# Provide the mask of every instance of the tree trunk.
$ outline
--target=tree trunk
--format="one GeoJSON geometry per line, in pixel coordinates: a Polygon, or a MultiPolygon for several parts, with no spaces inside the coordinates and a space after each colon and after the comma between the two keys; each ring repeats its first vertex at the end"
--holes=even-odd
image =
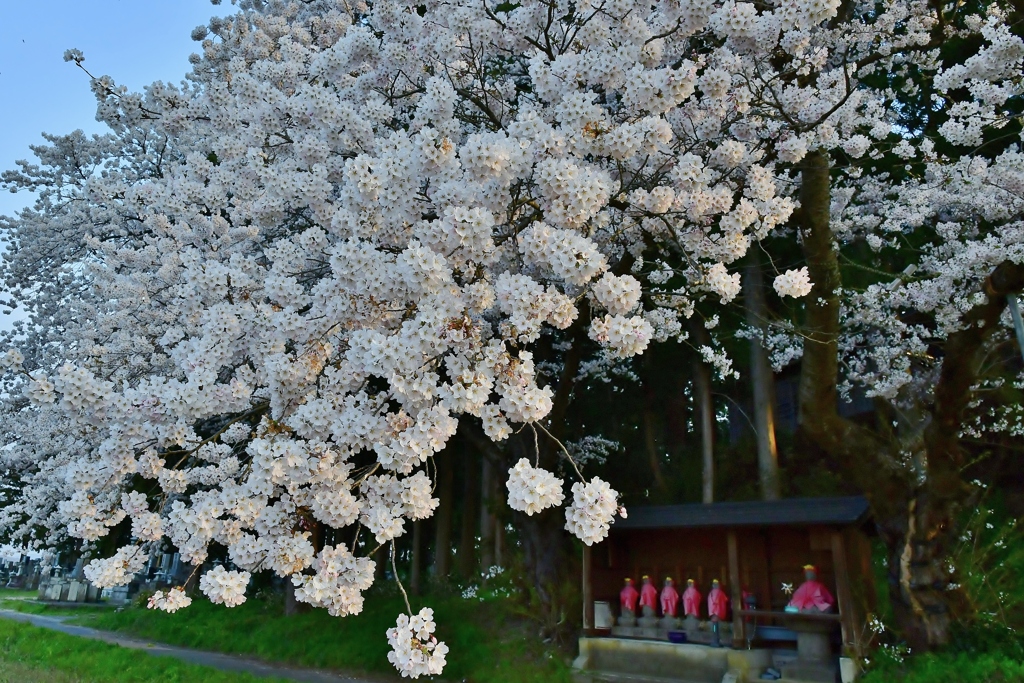
{"type": "Polygon", "coordinates": [[[905,512],[905,524],[896,526],[897,533],[890,532],[890,574],[897,566],[893,604],[895,616],[910,646],[921,650],[948,643],[950,625],[968,608],[960,591],[949,591],[950,583],[957,578],[948,571],[947,557],[958,536],[957,518],[970,494],[961,474],[965,465],[960,436],[965,411],[973,395],[987,339],[999,327],[1007,296],[1024,290],[1024,267],[1006,260],[996,268],[983,285],[988,301],[973,308],[964,316],[962,329],[948,336],[943,349],[944,355],[929,420],[923,434],[923,465],[926,476],[923,484],[917,486],[905,512]]]}
{"type": "Polygon", "coordinates": [[[550,509],[532,516],[516,513],[523,551],[528,584],[532,586],[531,608],[541,624],[542,637],[555,639],[560,644],[567,644],[574,626],[569,622],[569,615],[577,615],[579,611],[573,609],[574,593],[578,592],[579,577],[572,578],[573,563],[567,551],[571,546],[568,533],[564,530],[565,518],[562,509],[550,509]]]}
{"type": "MultiPolygon", "coordinates": [[[[714,410],[710,368],[700,359],[696,359],[693,366],[693,393],[701,438],[702,468],[702,503],[709,504],[714,502],[715,463],[714,458],[714,410]]],[[[707,334],[705,329],[699,322],[694,325],[694,340],[698,347],[706,343],[707,334]]]]}
{"type": "Polygon", "coordinates": [[[311,611],[312,607],[308,603],[300,602],[295,599],[295,588],[290,579],[286,578],[284,582],[284,616],[289,617],[304,613],[311,611]]]}
{"type": "Polygon", "coordinates": [[[411,560],[409,584],[410,582],[410,592],[414,595],[420,595],[422,591],[422,579],[421,575],[423,562],[422,537],[422,531],[425,523],[423,519],[413,521],[411,560]]]}
{"type": "Polygon", "coordinates": [[[644,398],[643,419],[645,442],[645,447],[655,489],[662,493],[667,492],[667,485],[663,475],[660,456],[658,451],[656,429],[657,399],[651,379],[652,369],[649,354],[645,354],[640,360],[644,375],[642,382],[642,389],[644,398]]]}
{"type": "Polygon", "coordinates": [[[501,518],[497,516],[494,529],[494,562],[496,566],[505,568],[505,527],[501,518]]]}
{"type": "Polygon", "coordinates": [[[488,456],[483,456],[481,466],[481,479],[480,486],[481,498],[479,523],[480,527],[481,548],[480,555],[480,569],[485,576],[489,568],[495,564],[495,519],[491,509],[495,499],[494,488],[493,466],[488,456]]]}
{"type": "Polygon", "coordinates": [[[437,582],[442,583],[447,582],[451,569],[451,558],[453,515],[453,481],[454,471],[451,453],[444,453],[434,458],[437,468],[437,480],[436,484],[437,496],[440,502],[435,517],[435,534],[433,572],[433,579],[437,582]]]}
{"type": "Polygon", "coordinates": [[[476,578],[477,557],[476,552],[476,531],[479,521],[480,479],[480,462],[481,457],[473,448],[467,439],[464,447],[463,458],[464,492],[462,502],[462,514],[460,528],[460,540],[457,557],[459,573],[464,580],[476,578]]]}
{"type": "MultiPolygon", "coordinates": [[[[579,565],[571,560],[571,536],[565,529],[564,510],[554,509],[532,516],[516,513],[515,518],[522,546],[525,573],[531,593],[532,612],[540,621],[543,635],[564,646],[570,642],[577,626],[574,619],[578,614],[580,578],[578,573],[579,565]]],[[[572,329],[572,346],[564,354],[552,401],[552,408],[545,421],[545,428],[557,439],[564,443],[566,418],[580,361],[580,348],[586,339],[586,329],[582,321],[590,316],[582,305],[580,315],[572,329]]],[[[560,449],[549,436],[540,431],[536,447],[532,431],[525,430],[509,441],[508,454],[514,462],[521,457],[538,458],[541,467],[555,472],[561,457],[560,449]]]]}
{"type": "Polygon", "coordinates": [[[890,593],[897,625],[912,649],[925,650],[946,644],[956,608],[964,604],[959,590],[949,590],[956,577],[945,568],[949,549],[957,537],[956,516],[967,496],[962,479],[963,458],[959,438],[965,410],[971,398],[985,341],[998,325],[1008,294],[1024,290],[1024,267],[1005,261],[985,281],[986,302],[971,309],[964,317],[964,328],[948,337],[944,346],[942,367],[924,431],[915,430],[902,443],[895,434],[874,433],[838,416],[837,404],[840,271],[829,222],[830,194],[829,165],[825,153],[811,152],[802,163],[800,224],[803,247],[813,288],[806,300],[805,340],[800,382],[800,430],[848,473],[868,495],[889,554],[890,593]],[[910,452],[918,464],[916,472],[905,472],[885,461],[894,461],[893,453],[910,452]]]}
{"type": "MultiPolygon", "coordinates": [[[[753,391],[754,425],[756,431],[758,462],[762,498],[767,501],[780,499],[780,486],[774,412],[774,377],[761,339],[750,339],[751,361],[751,378],[753,391]]],[[[744,282],[748,324],[760,331],[763,336],[767,314],[763,291],[763,279],[758,249],[751,249],[752,257],[744,282]]]]}

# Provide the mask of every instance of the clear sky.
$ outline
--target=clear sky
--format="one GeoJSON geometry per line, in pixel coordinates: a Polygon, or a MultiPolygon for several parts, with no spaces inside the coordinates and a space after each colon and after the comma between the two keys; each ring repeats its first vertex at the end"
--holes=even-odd
{"type": "MultiPolygon", "coordinates": [[[[86,75],[73,64],[62,61],[65,49],[77,48],[85,52],[85,66],[95,75],[110,75],[114,81],[135,90],[156,80],[178,83],[189,70],[188,56],[200,47],[189,38],[193,27],[206,24],[211,16],[230,14],[234,8],[228,3],[216,8],[207,0],[0,0],[0,170],[14,168],[16,159],[31,159],[30,145],[42,142],[41,132],[63,134],[80,128],[88,133],[102,132],[102,126],[95,119],[95,101],[86,75]]],[[[32,196],[0,192],[0,214],[10,215],[31,202],[32,196]]]]}

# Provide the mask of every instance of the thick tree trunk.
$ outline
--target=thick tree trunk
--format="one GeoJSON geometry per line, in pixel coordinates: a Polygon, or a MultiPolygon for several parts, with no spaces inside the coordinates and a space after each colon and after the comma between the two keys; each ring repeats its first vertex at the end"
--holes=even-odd
{"type": "Polygon", "coordinates": [[[579,568],[569,555],[570,539],[564,528],[565,520],[562,509],[550,509],[534,516],[517,515],[528,585],[532,585],[531,608],[539,619],[543,638],[553,638],[561,644],[567,644],[574,627],[568,617],[578,615],[578,610],[573,609],[575,594],[578,590],[579,578],[572,573],[579,568]]]}
{"type": "Polygon", "coordinates": [[[892,534],[890,571],[897,560],[897,598],[894,602],[894,612],[911,647],[926,648],[947,643],[950,625],[966,606],[959,591],[949,591],[949,584],[955,577],[948,572],[947,557],[957,537],[957,517],[970,494],[961,474],[965,464],[960,438],[965,411],[972,397],[987,339],[998,326],[1006,304],[1006,295],[1024,290],[1024,267],[1008,261],[998,266],[983,284],[987,301],[965,314],[963,329],[950,335],[943,347],[944,355],[939,380],[936,385],[930,420],[925,428],[923,438],[925,480],[907,506],[905,528],[896,527],[903,535],[892,534]]]}
{"type": "Polygon", "coordinates": [[[913,649],[928,649],[948,643],[950,622],[960,598],[959,591],[949,589],[954,576],[945,568],[949,547],[956,537],[956,516],[967,495],[962,480],[963,459],[959,439],[965,409],[971,398],[985,340],[998,325],[1006,294],[1024,289],[1024,268],[1008,262],[1001,264],[984,283],[987,301],[966,314],[964,328],[946,339],[940,376],[925,432],[904,443],[868,430],[838,416],[837,404],[840,271],[829,222],[830,188],[828,158],[821,152],[812,152],[802,162],[800,226],[803,247],[814,289],[806,299],[805,339],[799,393],[801,431],[847,471],[871,498],[878,527],[889,551],[890,593],[897,625],[913,649]],[[885,462],[894,453],[910,451],[918,464],[915,472],[906,472],[885,462]]]}
{"type": "Polygon", "coordinates": [[[435,517],[435,539],[434,548],[433,579],[441,584],[447,582],[451,569],[451,557],[453,514],[453,470],[452,457],[451,453],[445,453],[433,459],[437,465],[437,496],[440,502],[435,517]]]}
{"type": "MultiPolygon", "coordinates": [[[[522,546],[526,577],[532,593],[532,610],[540,622],[543,635],[563,645],[569,645],[576,628],[575,618],[579,613],[579,564],[573,561],[571,536],[565,529],[565,518],[563,509],[549,509],[540,514],[529,516],[517,513],[515,518],[522,546]]],[[[580,348],[586,338],[586,329],[581,321],[586,318],[585,310],[581,310],[580,317],[574,325],[572,346],[562,358],[562,369],[555,386],[551,412],[545,420],[545,428],[556,438],[564,443],[566,418],[580,361],[580,348]]],[[[515,439],[510,439],[509,454],[514,462],[521,457],[537,458],[541,466],[552,471],[556,470],[561,453],[555,442],[541,431],[535,446],[532,430],[524,430],[515,439]]]]}
{"type": "MultiPolygon", "coordinates": [[[[766,500],[776,500],[780,498],[780,487],[774,411],[774,377],[761,339],[750,339],[751,359],[751,377],[753,392],[754,424],[756,431],[758,462],[762,498],[766,500]]],[[[752,251],[752,262],[748,267],[744,284],[748,323],[763,334],[767,313],[763,291],[763,278],[756,246],[752,251]]]]}

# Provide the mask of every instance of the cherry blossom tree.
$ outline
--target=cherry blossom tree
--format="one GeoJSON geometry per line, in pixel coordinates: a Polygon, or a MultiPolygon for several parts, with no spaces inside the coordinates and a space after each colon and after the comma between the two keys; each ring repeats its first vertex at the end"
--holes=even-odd
{"type": "MultiPolygon", "coordinates": [[[[856,459],[834,408],[840,381],[871,383],[882,398],[925,405],[936,415],[923,442],[928,482],[937,453],[955,463],[964,412],[977,383],[976,358],[1009,328],[998,297],[1021,290],[1020,152],[1010,143],[996,160],[968,149],[1013,120],[1020,84],[1022,44],[1000,10],[893,0],[882,3],[683,1],[372,2],[243,0],[237,14],[194,31],[203,48],[182,86],[157,83],[135,94],[106,77],[90,77],[106,136],[54,136],[35,151],[40,161],[3,175],[5,187],[38,191],[37,206],[1,224],[10,247],[1,273],[6,290],[30,318],[7,337],[3,458],[18,496],[3,508],[9,538],[48,546],[72,536],[97,549],[109,538],[118,545],[86,568],[99,586],[124,585],[161,543],[170,542],[197,570],[219,546],[237,570],[213,569],[198,584],[210,600],[239,605],[252,572],[271,571],[293,583],[296,598],[342,616],[360,612],[377,563],[395,559],[394,540],[434,511],[433,461],[464,420],[498,443],[515,436],[522,457],[509,474],[509,505],[589,545],[604,538],[620,507],[614,484],[586,474],[559,438],[574,379],[644,352],[652,342],[686,339],[683,323],[696,309],[728,306],[741,291],[737,263],[749,249],[802,250],[806,263],[779,268],[773,283],[778,296],[807,302],[800,325],[778,328],[772,352],[791,359],[802,354],[802,424],[821,449],[856,459]],[[897,249],[900,233],[927,231],[930,244],[909,258],[920,268],[914,282],[856,292],[843,289],[838,260],[850,243],[897,249]],[[944,148],[897,125],[905,103],[886,77],[911,70],[909,86],[934,88],[944,148]],[[945,360],[933,371],[909,370],[899,362],[923,337],[901,314],[910,308],[934,316],[930,335],[945,340],[945,360]],[[943,45],[977,35],[986,47],[973,57],[944,59],[943,45]],[[880,161],[924,158],[921,174],[899,179],[880,161]],[[572,486],[552,471],[555,456],[568,464],[572,486]]],[[[433,612],[410,610],[388,634],[397,670],[410,677],[440,672],[448,649],[434,637],[433,612]]],[[[948,505],[912,514],[901,543],[949,522],[948,505]]],[[[715,329],[699,352],[724,375],[732,371],[715,329]]],[[[924,609],[908,611],[935,644],[945,638],[942,621],[924,609]]],[[[151,606],[174,611],[191,600],[177,587],[155,595],[151,606]]],[[[905,576],[907,604],[939,592],[905,576]]],[[[871,447],[895,455],[894,444],[872,435],[871,447]]],[[[70,49],[65,59],[86,69],[84,54],[70,49]]]]}

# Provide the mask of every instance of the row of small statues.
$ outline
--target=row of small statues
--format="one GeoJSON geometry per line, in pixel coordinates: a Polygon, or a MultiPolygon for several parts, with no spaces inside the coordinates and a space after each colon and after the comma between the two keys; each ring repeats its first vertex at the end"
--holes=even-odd
{"type": "MultiPolygon", "coordinates": [[[[648,575],[642,577],[643,583],[640,592],[636,589],[631,578],[626,578],[624,587],[620,592],[621,614],[618,625],[635,626],[638,601],[645,619],[655,619],[659,601],[663,618],[673,620],[677,618],[680,601],[680,596],[671,577],[666,578],[660,594],[648,575]]],[[[809,612],[830,612],[835,602],[833,596],[817,578],[817,568],[813,565],[804,565],[805,582],[794,592],[786,611],[809,612]]],[[[721,587],[719,579],[714,579],[707,600],[707,612],[712,623],[727,619],[729,598],[721,587]]],[[[700,619],[702,596],[693,579],[688,579],[686,588],[682,595],[683,616],[700,619]]]]}

